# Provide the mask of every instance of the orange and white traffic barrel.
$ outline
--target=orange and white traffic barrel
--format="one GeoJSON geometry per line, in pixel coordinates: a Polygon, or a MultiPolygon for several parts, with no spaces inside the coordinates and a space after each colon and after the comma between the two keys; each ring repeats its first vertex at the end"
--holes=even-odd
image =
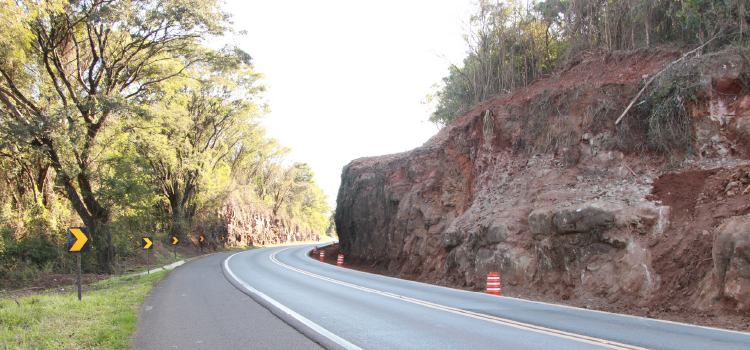
{"type": "Polygon", "coordinates": [[[317,255],[318,253],[317,246],[315,246],[313,251],[313,255],[317,255]]]}
{"type": "Polygon", "coordinates": [[[500,296],[501,294],[501,281],[500,277],[497,272],[491,272],[487,277],[487,293],[500,296]]]}
{"type": "Polygon", "coordinates": [[[325,250],[321,250],[319,253],[319,258],[321,262],[325,262],[325,250]]]}
{"type": "Polygon", "coordinates": [[[344,257],[343,253],[338,255],[337,266],[342,267],[343,267],[344,257]]]}

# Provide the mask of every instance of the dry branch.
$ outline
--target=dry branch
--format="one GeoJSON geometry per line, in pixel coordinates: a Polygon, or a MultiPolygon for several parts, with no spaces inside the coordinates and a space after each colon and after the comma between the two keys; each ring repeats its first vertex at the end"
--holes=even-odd
{"type": "Polygon", "coordinates": [[[633,175],[637,177],[637,174],[626,164],[624,164],[627,168],[633,175]]]}
{"type": "Polygon", "coordinates": [[[674,61],[669,64],[664,68],[649,79],[644,86],[634,98],[623,112],[619,118],[615,121],[615,125],[617,125],[632,107],[651,83],[655,80],[655,78],[665,71],[673,65],[683,60],[690,55],[698,51],[718,37],[719,36],[714,36],[714,37],[702,45],[684,55],[680,58],[674,61]]]}
{"type": "Polygon", "coordinates": [[[750,189],[750,185],[742,192],[742,196],[743,195],[747,194],[750,189]]]}

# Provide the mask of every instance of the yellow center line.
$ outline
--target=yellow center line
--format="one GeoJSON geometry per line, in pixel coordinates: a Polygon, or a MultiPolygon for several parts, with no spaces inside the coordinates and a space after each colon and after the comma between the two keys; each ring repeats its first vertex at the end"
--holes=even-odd
{"type": "Polygon", "coordinates": [[[574,333],[544,327],[494,316],[465,310],[434,303],[388,292],[381,291],[361,286],[319,275],[287,265],[276,259],[276,254],[293,247],[289,247],[275,252],[269,257],[273,262],[285,268],[316,278],[363,291],[372,293],[416,304],[473,318],[520,329],[549,335],[577,341],[606,347],[614,349],[631,350],[649,350],[644,348],[574,333]]]}

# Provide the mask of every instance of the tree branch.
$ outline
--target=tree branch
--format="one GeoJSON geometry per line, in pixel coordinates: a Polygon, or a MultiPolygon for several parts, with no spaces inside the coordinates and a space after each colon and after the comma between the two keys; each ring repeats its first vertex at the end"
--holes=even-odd
{"type": "Polygon", "coordinates": [[[634,98],[623,112],[620,117],[616,120],[614,124],[617,125],[623,118],[632,107],[634,104],[640,97],[647,88],[655,79],[657,77],[673,65],[683,60],[692,54],[703,48],[715,39],[720,36],[716,35],[705,43],[697,48],[687,53],[680,58],[674,61],[669,64],[664,68],[649,79],[644,86],[634,98]]]}

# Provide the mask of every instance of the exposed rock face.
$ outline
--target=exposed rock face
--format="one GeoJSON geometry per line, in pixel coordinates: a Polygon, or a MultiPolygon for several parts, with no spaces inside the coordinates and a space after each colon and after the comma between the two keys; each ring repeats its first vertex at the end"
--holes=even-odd
{"type": "Polygon", "coordinates": [[[351,264],[386,267],[393,274],[422,281],[479,290],[485,287],[487,273],[498,271],[504,284],[551,290],[567,298],[597,297],[640,305],[659,305],[675,301],[711,307],[725,305],[747,310],[750,275],[747,224],[737,217],[747,210],[745,188],[750,185],[750,175],[744,175],[750,142],[750,97],[742,84],[745,62],[741,56],[717,57],[717,67],[728,60],[734,63],[705,70],[705,100],[692,107],[695,152],[672,157],[636,152],[634,125],[627,116],[619,127],[613,123],[637,92],[644,75],[653,74],[678,56],[675,52],[643,51],[598,56],[572,67],[557,76],[533,84],[513,94],[497,96],[460,117],[421,147],[403,154],[357,159],[344,168],[337,202],[336,225],[343,253],[351,264]],[[736,95],[714,94],[719,89],[736,95]],[[699,205],[710,198],[718,203],[699,205]],[[716,296],[726,301],[715,304],[716,296]]]}
{"type": "Polygon", "coordinates": [[[195,223],[195,227],[201,227],[201,234],[208,240],[203,244],[209,248],[219,245],[241,247],[257,245],[255,246],[310,241],[320,241],[317,233],[306,230],[286,219],[279,216],[274,216],[269,210],[233,199],[229,199],[217,212],[216,216],[208,218],[204,215],[195,223]]]}
{"type": "Polygon", "coordinates": [[[713,267],[709,284],[703,288],[713,299],[724,298],[730,301],[735,310],[750,311],[750,215],[732,217],[719,226],[716,230],[712,253],[713,267]]]}

